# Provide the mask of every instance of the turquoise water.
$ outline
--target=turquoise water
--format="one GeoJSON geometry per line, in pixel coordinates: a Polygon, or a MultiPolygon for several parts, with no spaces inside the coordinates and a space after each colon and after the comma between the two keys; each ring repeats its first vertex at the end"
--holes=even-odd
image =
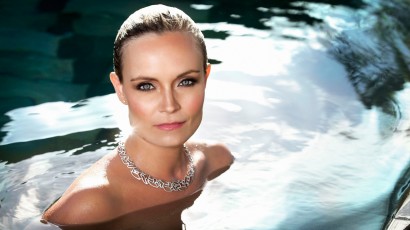
{"type": "MultiPolygon", "coordinates": [[[[213,65],[207,88],[203,124],[192,139],[225,142],[233,152],[237,160],[231,169],[209,184],[192,206],[182,213],[182,219],[189,229],[381,229],[397,206],[409,180],[402,177],[409,170],[410,102],[409,71],[410,55],[406,13],[409,6],[399,1],[383,5],[375,1],[359,2],[317,1],[279,1],[275,4],[263,0],[257,3],[205,2],[183,2],[176,4],[198,21],[205,34],[210,57],[213,65]]],[[[126,110],[117,101],[108,81],[108,74],[111,69],[111,45],[118,25],[132,10],[148,4],[120,1],[114,5],[108,1],[77,1],[71,0],[52,5],[47,1],[33,1],[29,4],[3,3],[1,35],[0,53],[1,76],[4,82],[0,87],[1,110],[0,177],[0,229],[21,229],[38,219],[44,209],[61,195],[74,178],[113,147],[126,126],[126,110]]]]}

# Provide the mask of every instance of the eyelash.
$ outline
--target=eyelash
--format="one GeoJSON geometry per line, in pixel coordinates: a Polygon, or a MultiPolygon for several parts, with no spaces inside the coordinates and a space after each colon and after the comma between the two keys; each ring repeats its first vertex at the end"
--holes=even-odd
{"type": "Polygon", "coordinates": [[[142,91],[149,91],[154,89],[154,87],[151,83],[145,82],[138,84],[136,87],[137,90],[142,91]],[[150,88],[147,88],[148,87],[150,88]]]}
{"type": "MultiPolygon", "coordinates": [[[[150,91],[154,89],[156,89],[155,88],[152,83],[146,82],[142,82],[136,86],[136,89],[140,91],[150,91]]],[[[178,85],[178,86],[185,87],[190,87],[194,86],[197,82],[197,80],[193,78],[186,78],[188,79],[183,79],[178,85]]]]}
{"type": "Polygon", "coordinates": [[[188,79],[183,79],[178,85],[178,86],[189,87],[195,85],[197,82],[197,80],[193,78],[186,78],[188,79]],[[185,85],[184,83],[185,81],[185,85]]]}

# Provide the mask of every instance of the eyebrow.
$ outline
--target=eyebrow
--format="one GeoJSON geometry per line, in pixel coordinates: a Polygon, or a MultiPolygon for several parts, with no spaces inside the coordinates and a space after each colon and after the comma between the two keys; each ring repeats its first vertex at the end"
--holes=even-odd
{"type": "MultiPolygon", "coordinates": [[[[131,78],[130,81],[133,82],[131,81],[142,80],[149,81],[158,80],[155,78],[147,76],[139,75],[139,76],[131,78]]],[[[178,79],[185,76],[185,75],[193,73],[199,73],[202,71],[198,70],[190,70],[186,71],[177,75],[178,76],[174,79],[178,79]]]]}

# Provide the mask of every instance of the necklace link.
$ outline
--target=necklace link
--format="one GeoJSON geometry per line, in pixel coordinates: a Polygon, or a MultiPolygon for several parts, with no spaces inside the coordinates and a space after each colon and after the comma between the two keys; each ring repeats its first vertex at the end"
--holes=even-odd
{"type": "Polygon", "coordinates": [[[123,163],[126,167],[130,169],[131,175],[138,180],[142,181],[144,184],[149,185],[155,188],[161,188],[167,192],[182,191],[188,188],[188,186],[192,183],[194,174],[195,174],[195,170],[193,162],[192,157],[187,147],[184,144],[184,151],[189,161],[188,167],[187,174],[183,180],[168,181],[164,181],[160,179],[155,178],[139,169],[130,158],[127,154],[125,148],[125,142],[119,142],[118,149],[118,153],[123,163]]]}

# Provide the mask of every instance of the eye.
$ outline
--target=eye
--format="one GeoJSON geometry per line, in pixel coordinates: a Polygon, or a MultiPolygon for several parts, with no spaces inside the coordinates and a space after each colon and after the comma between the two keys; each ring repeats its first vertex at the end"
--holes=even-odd
{"type": "Polygon", "coordinates": [[[189,79],[185,79],[180,82],[178,86],[183,86],[188,87],[186,86],[191,86],[196,85],[194,84],[198,82],[197,81],[196,79],[188,78],[189,79]]]}
{"type": "Polygon", "coordinates": [[[137,85],[136,88],[137,90],[144,91],[149,91],[154,89],[154,86],[150,83],[141,83],[137,85]]]}

